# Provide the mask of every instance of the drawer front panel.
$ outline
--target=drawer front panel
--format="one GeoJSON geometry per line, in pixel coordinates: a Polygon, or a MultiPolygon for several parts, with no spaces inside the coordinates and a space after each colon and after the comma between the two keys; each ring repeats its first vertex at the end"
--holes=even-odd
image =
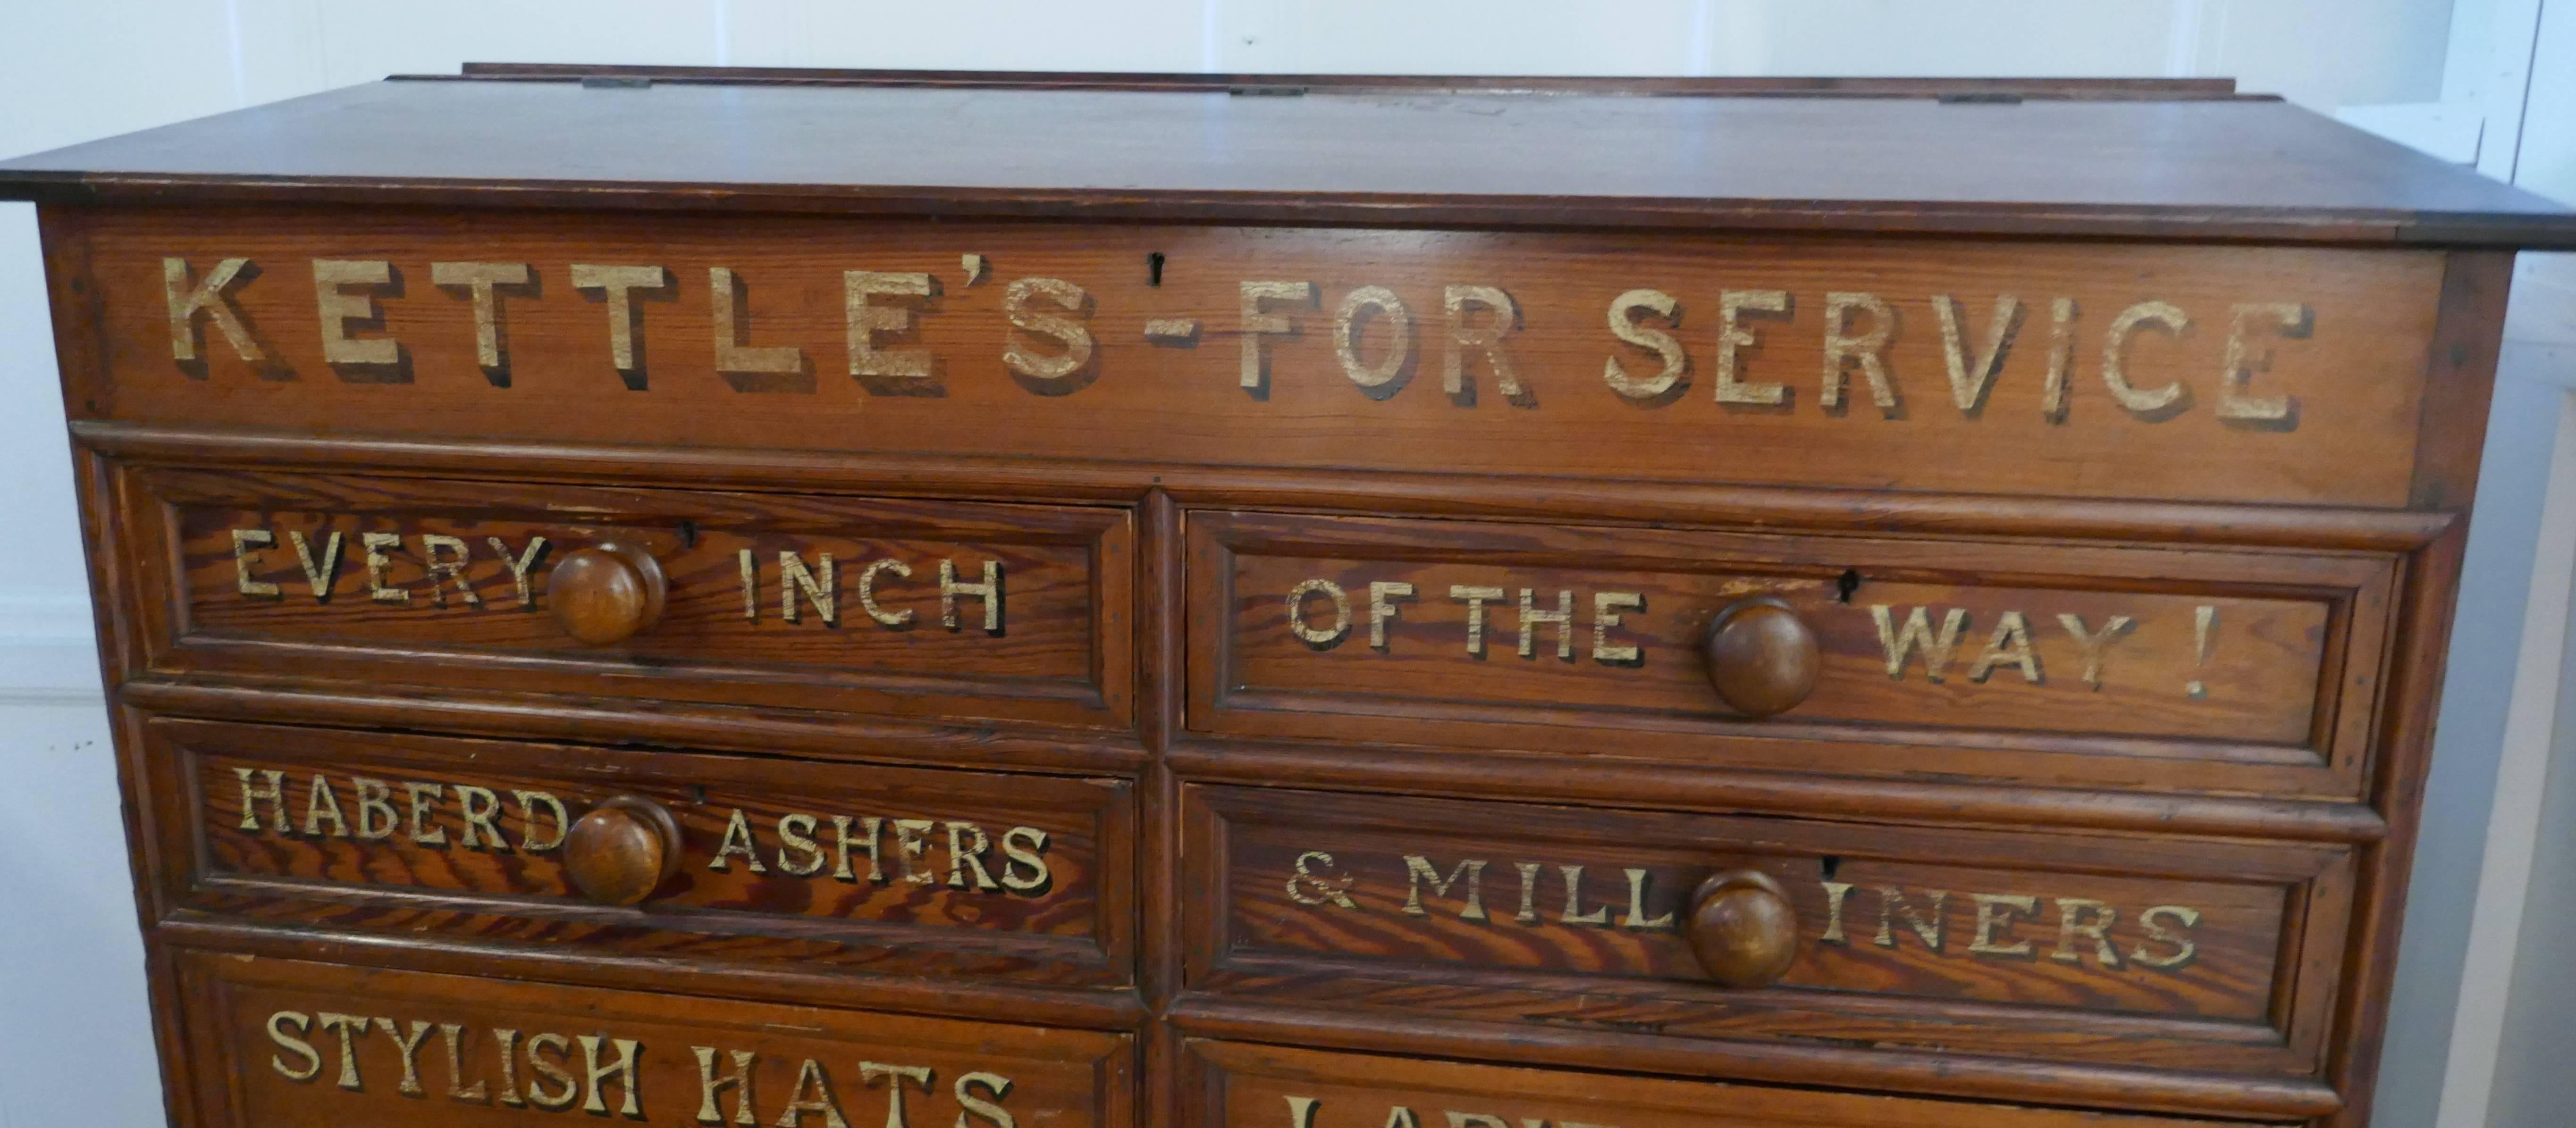
{"type": "Polygon", "coordinates": [[[2445,259],[2439,252],[2011,241],[1849,240],[1722,234],[1374,230],[1173,225],[854,221],[845,217],[475,215],[470,225],[382,211],[134,208],[101,214],[78,234],[102,360],[65,397],[82,418],[547,442],[956,454],[1341,470],[1350,466],[1651,480],[2192,500],[2404,506],[2414,499],[2422,418],[2468,389],[2427,379],[2445,259]],[[440,263],[515,268],[531,285],[487,287],[492,303],[430,282],[440,263]],[[241,263],[174,332],[170,270],[202,287],[231,259],[241,263]],[[382,280],[317,287],[315,271],[355,268],[382,280]],[[214,321],[220,312],[247,333],[238,346],[214,321]],[[648,282],[580,281],[597,269],[648,282]]]}
{"type": "Polygon", "coordinates": [[[145,470],[123,475],[129,528],[167,575],[146,574],[150,669],[167,673],[242,672],[894,713],[1023,719],[1107,727],[1129,716],[1132,524],[1126,510],[237,472],[145,470]],[[655,558],[668,587],[659,619],[622,642],[585,646],[558,621],[549,584],[562,560],[603,543],[638,548],[655,558]]]}
{"type": "Polygon", "coordinates": [[[660,1126],[783,1123],[1059,1128],[1123,1128],[1131,1122],[1133,1055],[1127,1035],[511,983],[187,951],[178,955],[180,986],[189,1000],[184,1035],[187,1060],[195,1063],[197,1118],[181,1120],[214,1128],[322,1128],[335,1125],[472,1126],[526,1123],[530,1113],[581,1111],[606,1122],[660,1126]]]}
{"type": "Polygon", "coordinates": [[[1326,999],[1483,1020],[1686,1037],[1782,1037],[2227,1071],[2311,1071],[2350,909],[2352,857],[2347,847],[1894,827],[1750,817],[1594,810],[1199,786],[1187,792],[1191,890],[1224,910],[1189,922],[1192,981],[1205,989],[1303,1002],[1326,999]],[[1751,870],[1776,881],[1794,919],[1795,960],[1768,986],[1722,987],[1694,956],[1694,890],[1715,874],[1751,870]]]}
{"type": "Polygon", "coordinates": [[[1998,1128],[2219,1128],[2219,1122],[2161,1117],[2135,1117],[1838,1093],[1393,1058],[1194,1039],[1185,1045],[1185,1064],[1202,1111],[1190,1123],[1231,1128],[1382,1128],[1387,1125],[1447,1125],[1451,1128],[1998,1128]]]}
{"type": "Polygon", "coordinates": [[[1870,774],[1937,772],[2043,782],[2356,795],[2366,760],[2393,574],[2389,558],[2368,555],[2117,548],[1212,513],[1190,515],[1194,724],[1208,732],[1520,748],[1870,774]],[[1815,639],[1815,688],[1785,712],[1756,719],[1730,706],[1713,685],[1703,641],[1721,612],[1767,597],[1787,609],[1815,639]]]}
{"type": "Polygon", "coordinates": [[[403,935],[431,934],[506,946],[576,947],[604,957],[686,958],[699,965],[1006,978],[1078,985],[1121,985],[1131,979],[1134,794],[1126,782],[769,761],[736,757],[154,719],[144,726],[159,793],[197,801],[160,819],[161,857],[193,861],[162,876],[172,906],[264,921],[403,935]],[[633,907],[599,903],[574,882],[574,869],[618,856],[574,828],[608,802],[647,804],[669,814],[677,862],[633,907]]]}

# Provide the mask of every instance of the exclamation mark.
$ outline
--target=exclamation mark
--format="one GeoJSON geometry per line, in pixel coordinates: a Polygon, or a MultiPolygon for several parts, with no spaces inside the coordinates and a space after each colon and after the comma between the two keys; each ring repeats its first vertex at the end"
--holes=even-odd
{"type": "MultiPolygon", "coordinates": [[[[2215,626],[2216,608],[2210,605],[2198,605],[2195,610],[2195,664],[2205,664],[2210,654],[2212,634],[2215,626]]],[[[2186,683],[2186,694],[2194,700],[2204,699],[2207,695],[2206,685],[2201,680],[2191,680],[2186,683]]]]}

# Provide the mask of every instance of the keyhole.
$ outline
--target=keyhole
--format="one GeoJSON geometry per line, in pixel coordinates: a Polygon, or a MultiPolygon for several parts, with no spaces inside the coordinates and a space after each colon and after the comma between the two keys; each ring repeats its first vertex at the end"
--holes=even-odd
{"type": "Polygon", "coordinates": [[[1837,875],[1842,859],[1838,856],[1827,855],[1820,858],[1822,877],[1824,881],[1833,881],[1837,875]]]}
{"type": "Polygon", "coordinates": [[[1845,604],[1850,603],[1852,596],[1863,581],[1856,569],[1847,569],[1836,581],[1838,601],[1845,604]]]}
{"type": "Polygon", "coordinates": [[[1147,257],[1149,287],[1159,287],[1166,259],[1165,255],[1160,252],[1150,252],[1147,257]]]}

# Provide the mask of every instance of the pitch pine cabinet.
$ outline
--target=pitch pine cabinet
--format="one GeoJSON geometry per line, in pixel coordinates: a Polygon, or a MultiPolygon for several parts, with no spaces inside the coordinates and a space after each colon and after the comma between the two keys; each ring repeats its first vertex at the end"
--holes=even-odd
{"type": "Polygon", "coordinates": [[[832,72],[482,66],[333,92],[0,164],[0,193],[37,201],[171,1120],[184,1128],[635,1124],[802,1128],[2187,1128],[2258,1122],[2361,1128],[2369,1096],[2513,252],[2576,246],[2569,212],[2222,82],[1745,82],[832,72]]]}

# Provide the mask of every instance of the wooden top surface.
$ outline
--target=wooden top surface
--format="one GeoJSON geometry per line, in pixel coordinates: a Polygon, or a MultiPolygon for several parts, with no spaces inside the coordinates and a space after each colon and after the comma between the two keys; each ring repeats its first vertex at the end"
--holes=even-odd
{"type": "Polygon", "coordinates": [[[387,80],[0,163],[0,197],[45,199],[240,200],[1517,226],[1648,226],[2576,247],[2576,212],[2278,101],[2213,97],[2187,89],[2157,101],[2108,85],[2086,96],[2010,102],[1855,96],[1619,96],[1592,92],[1472,93],[1323,86],[1290,97],[1084,77],[1010,82],[798,81],[791,75],[672,71],[649,85],[607,85],[560,68],[548,73],[387,80]]]}

